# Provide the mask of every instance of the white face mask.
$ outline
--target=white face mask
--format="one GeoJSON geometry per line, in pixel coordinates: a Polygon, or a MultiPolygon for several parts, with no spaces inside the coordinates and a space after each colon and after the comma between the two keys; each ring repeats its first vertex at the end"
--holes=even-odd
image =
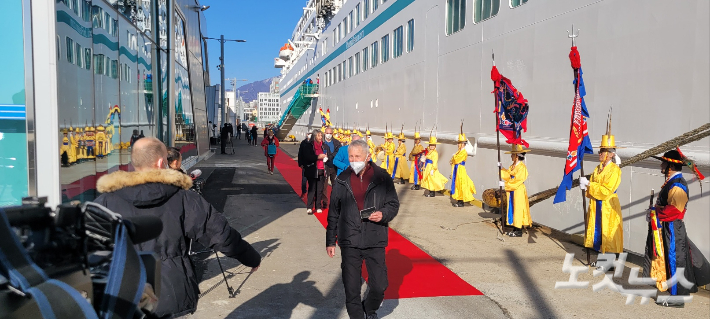
{"type": "Polygon", "coordinates": [[[353,170],[356,174],[358,174],[365,168],[366,164],[366,162],[362,161],[364,162],[351,162],[350,165],[353,170]]]}
{"type": "Polygon", "coordinates": [[[329,140],[332,138],[332,134],[325,134],[326,139],[329,140]]]}

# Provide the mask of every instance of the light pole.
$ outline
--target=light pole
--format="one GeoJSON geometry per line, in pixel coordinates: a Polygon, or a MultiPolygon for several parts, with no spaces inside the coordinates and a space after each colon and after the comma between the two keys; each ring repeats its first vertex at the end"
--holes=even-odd
{"type": "MultiPolygon", "coordinates": [[[[247,41],[243,40],[239,40],[225,39],[223,34],[219,39],[215,38],[203,37],[205,39],[215,40],[219,41],[221,46],[220,65],[217,65],[221,72],[221,89],[220,87],[221,105],[223,114],[220,129],[222,128],[227,121],[228,112],[225,103],[225,78],[224,55],[224,43],[227,41],[238,42],[242,43],[247,41]]],[[[221,140],[221,147],[224,148],[227,141],[223,138],[221,140]]]]}

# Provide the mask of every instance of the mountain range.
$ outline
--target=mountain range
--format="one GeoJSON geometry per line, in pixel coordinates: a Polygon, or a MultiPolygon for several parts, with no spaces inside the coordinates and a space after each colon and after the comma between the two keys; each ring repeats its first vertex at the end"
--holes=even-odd
{"type": "Polygon", "coordinates": [[[241,97],[243,101],[248,102],[258,99],[258,93],[263,92],[269,92],[272,80],[280,78],[280,76],[276,76],[278,77],[269,78],[262,80],[249,83],[241,86],[236,89],[241,97]]]}

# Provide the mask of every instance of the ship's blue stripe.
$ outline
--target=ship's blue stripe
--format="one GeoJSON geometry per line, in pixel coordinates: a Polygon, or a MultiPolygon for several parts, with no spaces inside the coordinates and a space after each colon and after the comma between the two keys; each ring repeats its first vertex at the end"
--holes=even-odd
{"type": "MultiPolygon", "coordinates": [[[[313,68],[281,93],[281,97],[301,84],[306,79],[310,77],[329,63],[344,53],[348,49],[360,40],[374,31],[387,21],[400,12],[416,0],[397,0],[367,24],[358,32],[354,34],[346,41],[342,41],[340,46],[313,68]]],[[[323,45],[327,45],[327,43],[323,43],[323,45]]]]}
{"type": "Polygon", "coordinates": [[[151,65],[146,62],[146,60],[133,54],[124,46],[119,46],[118,42],[115,42],[109,39],[106,35],[98,33],[97,34],[93,34],[92,27],[85,27],[68,13],[62,10],[57,10],[57,22],[65,23],[77,32],[81,36],[88,38],[92,38],[93,35],[93,44],[102,44],[112,51],[119,51],[119,53],[125,56],[132,62],[142,64],[146,69],[151,70],[151,65]]]}

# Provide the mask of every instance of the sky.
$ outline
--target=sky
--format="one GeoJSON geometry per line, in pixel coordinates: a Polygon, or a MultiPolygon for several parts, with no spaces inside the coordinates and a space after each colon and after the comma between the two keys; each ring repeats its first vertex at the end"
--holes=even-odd
{"type": "MultiPolygon", "coordinates": [[[[201,0],[199,4],[210,6],[204,13],[206,17],[206,36],[212,38],[219,38],[222,33],[226,39],[245,39],[247,43],[225,42],[225,78],[247,79],[247,82],[237,82],[237,87],[252,82],[280,75],[280,70],[274,67],[274,58],[278,56],[279,50],[289,39],[300,17],[307,2],[306,0],[263,0],[257,1],[235,0],[201,0]]],[[[220,48],[220,41],[208,40],[208,48],[211,84],[218,84],[220,80],[220,71],[216,68],[219,64],[220,48]]],[[[230,88],[229,80],[225,88],[230,88]]]]}

